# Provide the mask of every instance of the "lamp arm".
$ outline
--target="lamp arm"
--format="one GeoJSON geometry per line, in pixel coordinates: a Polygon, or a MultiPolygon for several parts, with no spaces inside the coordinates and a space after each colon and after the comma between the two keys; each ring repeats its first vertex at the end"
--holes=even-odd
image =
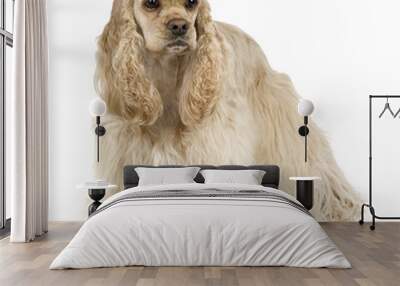
{"type": "Polygon", "coordinates": [[[308,160],[308,132],[305,136],[305,161],[307,164],[308,160]]]}
{"type": "Polygon", "coordinates": [[[308,129],[309,120],[308,116],[305,116],[304,119],[304,125],[299,128],[299,132],[300,136],[304,137],[305,143],[305,162],[308,162],[308,136],[310,132],[309,127],[308,129]]]}
{"type": "Polygon", "coordinates": [[[100,144],[99,140],[100,142],[100,134],[99,130],[101,121],[100,118],[100,116],[97,116],[96,119],[96,123],[97,125],[95,133],[96,133],[97,137],[97,160],[98,164],[100,160],[99,143],[100,144]]]}
{"type": "Polygon", "coordinates": [[[100,153],[99,149],[100,141],[100,137],[104,136],[106,133],[106,129],[102,126],[101,125],[101,118],[100,116],[96,116],[96,124],[97,126],[95,130],[95,134],[97,135],[97,162],[101,161],[100,160],[100,153]]]}

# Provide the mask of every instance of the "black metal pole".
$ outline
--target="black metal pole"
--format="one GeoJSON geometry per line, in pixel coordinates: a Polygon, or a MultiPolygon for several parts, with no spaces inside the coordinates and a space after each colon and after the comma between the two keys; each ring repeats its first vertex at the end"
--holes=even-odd
{"type": "Polygon", "coordinates": [[[100,156],[99,147],[100,131],[100,116],[97,116],[96,119],[97,128],[96,132],[97,136],[97,162],[99,163],[100,156]]]}
{"type": "Polygon", "coordinates": [[[309,134],[308,127],[308,116],[306,116],[304,117],[305,131],[305,161],[307,164],[308,160],[308,132],[309,134]]]}
{"type": "Polygon", "coordinates": [[[308,142],[307,137],[308,137],[306,134],[305,139],[305,161],[307,164],[308,160],[308,155],[307,152],[308,154],[307,150],[308,146],[307,147],[308,142]]]}
{"type": "Polygon", "coordinates": [[[100,160],[99,155],[100,157],[99,152],[99,139],[100,137],[101,136],[97,135],[97,161],[99,164],[99,158],[100,160]]]}
{"type": "Polygon", "coordinates": [[[372,143],[373,145],[372,138],[372,96],[370,96],[369,101],[369,205],[372,206],[372,162],[372,143]]]}

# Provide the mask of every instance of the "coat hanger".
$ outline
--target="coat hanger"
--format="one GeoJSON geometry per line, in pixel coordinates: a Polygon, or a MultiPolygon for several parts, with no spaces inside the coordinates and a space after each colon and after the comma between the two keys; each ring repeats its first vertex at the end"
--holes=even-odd
{"type": "Polygon", "coordinates": [[[388,97],[387,99],[387,103],[385,105],[384,109],[380,115],[379,118],[382,118],[386,111],[389,111],[394,118],[399,114],[400,114],[400,110],[395,114],[397,115],[395,115],[390,106],[389,99],[388,97]]]}
{"type": "Polygon", "coordinates": [[[394,116],[396,119],[400,113],[400,109],[399,109],[394,116]]]}

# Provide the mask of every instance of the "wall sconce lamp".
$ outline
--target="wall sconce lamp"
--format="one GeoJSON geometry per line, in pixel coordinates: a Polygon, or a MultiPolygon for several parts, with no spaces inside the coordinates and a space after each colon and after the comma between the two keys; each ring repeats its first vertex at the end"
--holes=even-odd
{"type": "Polygon", "coordinates": [[[98,97],[91,101],[90,105],[89,106],[89,110],[91,115],[96,118],[96,124],[97,126],[95,130],[95,134],[97,135],[97,162],[101,161],[100,160],[100,156],[99,145],[100,137],[104,136],[106,133],[106,129],[102,126],[101,125],[101,117],[105,115],[107,111],[107,107],[105,102],[100,98],[98,97]]]}
{"type": "Polygon", "coordinates": [[[308,158],[308,152],[307,150],[308,146],[307,138],[310,132],[309,127],[308,129],[309,117],[314,111],[314,105],[311,101],[302,99],[299,103],[298,106],[298,113],[302,116],[304,117],[304,125],[299,128],[299,135],[305,138],[305,161],[307,164],[308,158]]]}

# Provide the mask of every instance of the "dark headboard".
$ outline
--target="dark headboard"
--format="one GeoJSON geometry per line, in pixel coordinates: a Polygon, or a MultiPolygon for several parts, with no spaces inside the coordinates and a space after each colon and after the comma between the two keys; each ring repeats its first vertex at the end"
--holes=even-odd
{"type": "MultiPolygon", "coordinates": [[[[273,165],[264,165],[244,166],[234,165],[218,166],[196,165],[196,167],[200,167],[202,169],[207,169],[230,170],[245,170],[249,169],[262,170],[267,171],[263,179],[262,184],[263,186],[270,187],[277,189],[279,188],[280,174],[280,167],[273,165]]],[[[186,167],[184,166],[155,166],[137,165],[135,166],[126,166],[124,169],[124,177],[123,175],[124,183],[124,189],[132,188],[138,186],[139,178],[134,168],[140,167],[155,168],[173,168],[186,167]]],[[[200,173],[199,173],[195,179],[196,183],[204,183],[204,179],[200,173]]]]}

